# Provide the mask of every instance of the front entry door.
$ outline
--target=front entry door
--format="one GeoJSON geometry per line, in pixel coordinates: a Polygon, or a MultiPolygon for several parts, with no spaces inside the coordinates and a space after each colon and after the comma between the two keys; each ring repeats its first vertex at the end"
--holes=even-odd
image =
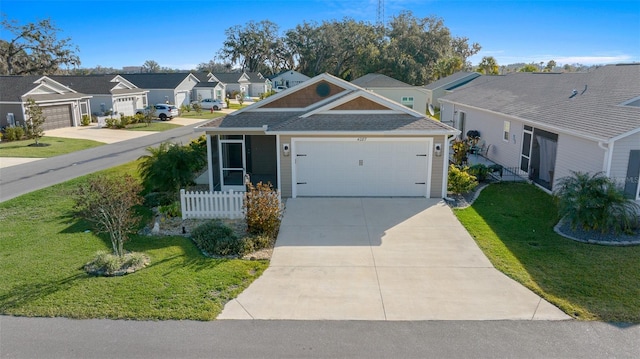
{"type": "Polygon", "coordinates": [[[224,191],[232,190],[237,191],[244,191],[245,189],[244,180],[246,172],[245,143],[243,139],[221,139],[219,142],[221,158],[221,172],[220,176],[221,180],[221,189],[224,191]]]}

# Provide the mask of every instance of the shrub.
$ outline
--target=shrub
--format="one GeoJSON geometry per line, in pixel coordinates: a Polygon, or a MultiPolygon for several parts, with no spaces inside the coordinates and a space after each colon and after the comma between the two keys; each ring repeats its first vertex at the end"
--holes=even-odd
{"type": "Polygon", "coordinates": [[[24,136],[24,130],[23,128],[18,126],[13,126],[15,127],[7,127],[5,130],[5,137],[7,141],[14,141],[21,140],[24,136]]]}
{"type": "Polygon", "coordinates": [[[617,234],[622,232],[631,233],[637,224],[638,206],[634,201],[625,198],[624,193],[621,189],[617,188],[615,182],[600,172],[593,175],[580,172],[572,172],[571,176],[564,177],[559,180],[557,189],[554,194],[558,205],[559,215],[566,218],[573,229],[580,227],[586,230],[599,230],[603,232],[612,232],[617,234]]]}
{"type": "Polygon", "coordinates": [[[120,119],[120,121],[118,125],[118,128],[124,128],[128,125],[132,123],[132,116],[121,116],[120,119]]]}
{"type": "Polygon", "coordinates": [[[245,238],[247,247],[246,253],[252,252],[258,250],[270,247],[274,244],[275,238],[269,236],[263,235],[253,235],[245,238]]]}
{"type": "Polygon", "coordinates": [[[483,164],[476,164],[468,168],[468,173],[475,177],[476,177],[477,181],[481,182],[485,181],[489,173],[489,167],[483,164]]]}
{"type": "Polygon", "coordinates": [[[120,124],[120,120],[116,118],[107,118],[105,121],[106,127],[114,129],[119,128],[120,124]]]}
{"type": "Polygon", "coordinates": [[[458,166],[462,166],[467,160],[468,152],[470,148],[469,143],[465,141],[459,139],[455,139],[452,144],[453,160],[454,164],[458,166]]]}
{"type": "Polygon", "coordinates": [[[192,108],[190,104],[184,104],[180,106],[180,113],[184,113],[189,112],[193,109],[192,108]]]}
{"type": "Polygon", "coordinates": [[[205,223],[197,227],[192,231],[191,238],[199,249],[204,252],[211,255],[227,256],[232,255],[242,255],[246,253],[247,249],[245,245],[245,241],[236,237],[232,228],[228,227],[218,220],[214,220],[205,223]]]}
{"type": "Polygon", "coordinates": [[[159,207],[159,212],[168,218],[180,217],[181,216],[180,203],[177,201],[175,201],[170,204],[162,206],[159,207]]]}
{"type": "Polygon", "coordinates": [[[191,146],[183,146],[168,142],[164,142],[159,147],[155,148],[151,147],[147,148],[148,155],[141,156],[138,168],[145,187],[148,191],[173,192],[177,193],[180,188],[193,184],[196,172],[203,168],[206,163],[206,146],[204,150],[196,150],[191,146]]]}
{"type": "Polygon", "coordinates": [[[84,126],[88,126],[91,122],[91,118],[90,116],[85,114],[86,115],[82,115],[81,121],[81,125],[84,126]]]}
{"type": "Polygon", "coordinates": [[[133,115],[133,123],[147,123],[148,126],[150,124],[150,120],[148,123],[146,120],[146,116],[140,113],[133,115]]]}
{"type": "Polygon", "coordinates": [[[272,188],[271,183],[265,184],[260,182],[255,186],[249,182],[247,185],[247,191],[245,195],[243,207],[244,208],[248,234],[263,235],[274,238],[277,236],[282,215],[282,209],[278,192],[272,188]]]}
{"type": "Polygon", "coordinates": [[[202,112],[202,106],[200,104],[196,103],[192,105],[193,110],[197,113],[198,113],[198,114],[202,112]]]}
{"type": "Polygon", "coordinates": [[[149,258],[143,253],[134,252],[128,253],[123,257],[117,256],[105,251],[98,251],[93,260],[84,266],[85,271],[92,274],[109,276],[120,275],[133,272],[146,266],[149,262],[149,258]]]}
{"type": "Polygon", "coordinates": [[[460,194],[465,193],[470,191],[478,185],[475,176],[468,173],[468,167],[461,168],[452,164],[449,168],[448,179],[448,191],[456,194],[460,194]]]}

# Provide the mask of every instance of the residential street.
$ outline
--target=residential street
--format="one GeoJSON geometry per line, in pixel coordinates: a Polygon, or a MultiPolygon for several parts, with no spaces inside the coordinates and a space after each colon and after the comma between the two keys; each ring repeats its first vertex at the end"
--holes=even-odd
{"type": "Polygon", "coordinates": [[[154,147],[165,141],[181,143],[186,143],[200,135],[194,132],[194,128],[197,123],[137,138],[105,145],[77,152],[0,169],[0,203],[34,190],[40,189],[84,175],[112,167],[132,161],[145,154],[147,147],[154,147]]]}
{"type": "Polygon", "coordinates": [[[640,350],[640,326],[623,327],[597,322],[564,321],[558,322],[532,321],[430,321],[406,322],[346,321],[216,321],[212,322],[172,321],[147,322],[100,320],[73,320],[61,318],[34,318],[0,317],[0,358],[262,358],[537,358],[636,358],[640,350]]]}

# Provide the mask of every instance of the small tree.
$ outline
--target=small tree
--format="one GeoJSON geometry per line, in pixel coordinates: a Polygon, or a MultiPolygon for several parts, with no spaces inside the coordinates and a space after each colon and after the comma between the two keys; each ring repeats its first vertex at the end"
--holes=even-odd
{"type": "Polygon", "coordinates": [[[240,92],[238,96],[238,100],[237,98],[239,104],[242,105],[243,105],[245,94],[244,92],[240,92]]]}
{"type": "Polygon", "coordinates": [[[155,148],[151,147],[147,148],[148,155],[141,156],[138,168],[144,184],[145,188],[149,191],[170,192],[176,195],[180,188],[193,184],[195,177],[195,173],[201,169],[206,163],[206,141],[203,146],[201,141],[196,144],[184,146],[168,142],[162,143],[159,147],[155,148]]]}
{"type": "Polygon", "coordinates": [[[83,217],[94,224],[97,233],[109,233],[112,245],[113,254],[122,257],[124,253],[123,243],[128,240],[128,234],[135,233],[141,217],[135,215],[133,207],[142,203],[142,198],[139,193],[143,187],[129,174],[123,177],[112,177],[100,176],[89,180],[86,184],[79,187],[75,192],[76,208],[83,217]]]}
{"type": "Polygon", "coordinates": [[[36,145],[39,145],[39,140],[44,134],[43,124],[44,124],[46,118],[43,114],[43,112],[40,106],[33,99],[29,98],[27,101],[27,106],[25,111],[26,117],[26,134],[29,139],[34,139],[36,145]]]}

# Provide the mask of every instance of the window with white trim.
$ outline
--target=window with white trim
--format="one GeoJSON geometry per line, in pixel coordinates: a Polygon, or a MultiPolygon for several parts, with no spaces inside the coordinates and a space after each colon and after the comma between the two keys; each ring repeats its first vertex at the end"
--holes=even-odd
{"type": "Polygon", "coordinates": [[[402,97],[401,102],[403,105],[409,108],[413,109],[414,103],[414,97],[402,97]]]}
{"type": "Polygon", "coordinates": [[[507,142],[509,141],[510,133],[510,121],[504,121],[503,128],[503,140],[507,142]]]}

